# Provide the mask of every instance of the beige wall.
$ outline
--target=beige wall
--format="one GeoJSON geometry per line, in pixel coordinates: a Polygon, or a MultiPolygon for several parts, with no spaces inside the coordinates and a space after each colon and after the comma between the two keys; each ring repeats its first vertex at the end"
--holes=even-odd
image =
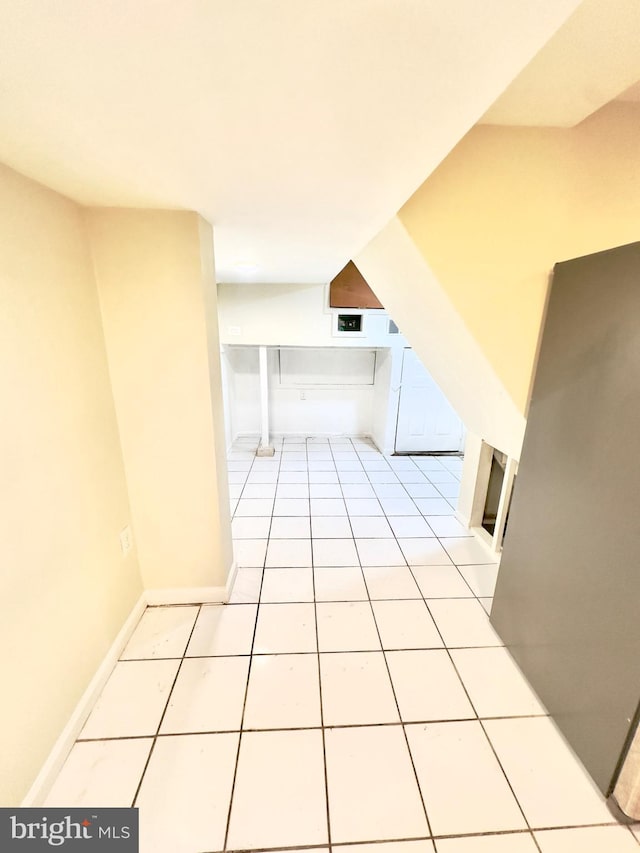
{"type": "Polygon", "coordinates": [[[247,284],[218,284],[218,297],[220,337],[223,344],[236,345],[297,346],[348,346],[363,347],[406,346],[406,342],[400,335],[388,335],[389,314],[378,309],[365,312],[365,337],[335,336],[334,331],[334,320],[337,310],[328,308],[328,288],[321,284],[247,284]]]}
{"type": "Polygon", "coordinates": [[[93,209],[86,212],[102,311],[108,360],[120,433],[142,576],[147,588],[219,586],[225,583],[232,559],[218,348],[214,317],[215,295],[211,230],[194,213],[173,211],[93,209]]]}
{"type": "Polygon", "coordinates": [[[19,803],[142,590],[135,550],[124,560],[119,547],[119,531],[131,521],[124,472],[104,346],[99,305],[81,211],[70,201],[0,165],[0,374],[2,470],[0,481],[0,537],[2,544],[2,570],[0,574],[0,640],[3,686],[0,710],[0,806],[19,803]]]}
{"type": "Polygon", "coordinates": [[[640,151],[640,109],[637,104],[610,104],[572,130],[477,126],[460,143],[399,212],[400,219],[521,412],[526,409],[549,276],[555,262],[639,239],[640,151]]]}

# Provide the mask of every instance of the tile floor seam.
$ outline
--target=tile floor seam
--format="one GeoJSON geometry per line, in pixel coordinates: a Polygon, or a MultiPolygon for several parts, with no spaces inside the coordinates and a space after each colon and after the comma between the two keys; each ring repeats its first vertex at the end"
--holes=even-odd
{"type": "MultiPolygon", "coordinates": [[[[449,557],[457,572],[467,586],[480,607],[483,605],[478,601],[478,596],[476,596],[474,591],[466,581],[466,580],[460,571],[459,568],[453,561],[444,547],[440,541],[440,539],[432,528],[431,528],[434,535],[436,539],[445,552],[449,557]]],[[[453,660],[448,647],[444,640],[444,638],[438,625],[428,605],[428,600],[427,596],[423,595],[422,596],[430,616],[443,643],[443,647],[446,649],[452,664],[453,664],[453,660]]],[[[392,532],[395,540],[400,550],[404,557],[414,582],[422,594],[422,591],[415,575],[413,568],[417,568],[411,566],[403,551],[399,541],[392,526],[391,525],[392,532]]],[[[468,699],[477,717],[477,713],[469,695],[457,669],[454,664],[455,671],[464,689],[468,699]]],[[[419,508],[414,498],[410,496],[410,498],[414,504],[417,510],[420,512],[419,508]]],[[[385,512],[385,516],[388,522],[388,518],[385,512]]],[[[374,614],[374,620],[375,618],[375,612],[374,614]]],[[[417,464],[415,467],[418,468],[417,464]]],[[[420,513],[423,518],[424,516],[420,513]]],[[[366,584],[366,577],[365,582],[366,584]]],[[[367,589],[368,591],[368,584],[367,589]]]]}
{"type": "MultiPolygon", "coordinates": [[[[321,850],[327,850],[330,846],[326,844],[316,844],[312,845],[283,846],[275,847],[265,847],[235,848],[225,851],[218,850],[206,851],[206,853],[280,853],[280,851],[298,851],[321,850]]],[[[342,842],[335,843],[330,847],[334,848],[351,847],[365,844],[370,845],[428,841],[432,841],[432,836],[421,836],[415,837],[410,837],[374,839],[342,842]]]]}
{"type": "MultiPolygon", "coordinates": [[[[465,584],[469,589],[472,594],[477,601],[477,597],[478,598],[475,594],[474,590],[470,586],[460,571],[458,565],[454,563],[453,559],[450,556],[448,552],[440,540],[440,538],[432,527],[426,519],[424,515],[421,511],[414,498],[407,492],[407,495],[414,505],[419,514],[419,517],[424,518],[424,519],[428,526],[432,531],[436,540],[443,549],[455,567],[458,574],[462,579],[465,584]]],[[[391,524],[390,525],[394,539],[396,542],[397,546],[400,550],[400,552],[405,560],[407,565],[411,570],[411,567],[402,547],[396,534],[395,530],[391,524]]],[[[413,572],[411,573],[418,588],[422,592],[413,572]]],[[[384,516],[388,524],[389,522],[389,515],[388,517],[385,511],[384,516]]],[[[416,465],[413,459],[411,459],[416,469],[419,470],[419,466],[416,465]]],[[[373,483],[370,482],[370,483],[373,488],[373,483]]],[[[422,597],[426,600],[426,596],[422,597]]],[[[384,512],[384,506],[383,509],[384,512]]],[[[367,476],[368,478],[368,473],[367,476]]],[[[436,484],[431,484],[434,485],[436,484]]],[[[436,488],[437,490],[437,485],[436,488]]],[[[447,537],[442,537],[445,538],[447,537]]]]}
{"type": "MultiPolygon", "coordinates": [[[[444,644],[444,648],[449,658],[451,664],[461,685],[475,715],[475,719],[482,729],[485,737],[505,779],[513,797],[520,811],[528,829],[531,830],[529,822],[522,806],[514,791],[513,787],[486,731],[478,714],[477,709],[459,672],[449,648],[444,639],[439,627],[431,614],[433,620],[444,644]]],[[[533,842],[540,851],[539,845],[532,834],[533,842]]],[[[427,601],[425,600],[428,609],[427,601]]]]}
{"type": "MultiPolygon", "coordinates": [[[[268,537],[263,564],[258,601],[253,629],[245,688],[236,756],[232,780],[223,845],[223,851],[227,851],[227,846],[231,822],[240,755],[242,745],[243,727],[250,681],[253,658],[253,652],[260,614],[260,600],[261,600],[269,538],[268,537]]],[[[280,456],[276,477],[276,490],[278,485],[282,461],[280,456]]],[[[275,507],[275,498],[274,500],[269,528],[270,531],[273,520],[273,511],[275,507]]]]}
{"type": "MultiPolygon", "coordinates": [[[[474,595],[468,596],[430,596],[426,597],[421,593],[419,597],[406,597],[374,598],[370,600],[377,602],[386,601],[418,601],[422,600],[429,601],[470,601],[478,597],[474,595]]],[[[280,572],[288,570],[298,571],[302,569],[335,569],[358,568],[357,566],[332,566],[320,565],[318,566],[290,567],[286,566],[278,567],[266,567],[264,571],[271,571],[280,572]]],[[[313,603],[308,599],[288,599],[280,601],[265,601],[260,603],[269,604],[296,604],[313,603]]],[[[339,599],[323,600],[318,603],[354,603],[359,602],[366,603],[370,598],[351,599],[339,599]]],[[[133,662],[148,659],[146,658],[129,658],[121,662],[133,662]]],[[[243,606],[247,602],[232,602],[225,606],[243,606]]],[[[158,657],[153,660],[175,660],[180,658],[158,657]]],[[[383,566],[374,566],[364,565],[364,569],[386,568],[383,566]]],[[[403,566],[395,566],[394,568],[412,568],[403,566]]],[[[418,566],[416,568],[439,568],[418,566]]],[[[259,569],[262,567],[242,567],[259,569]]]]}
{"type": "MultiPolygon", "coordinates": [[[[370,598],[369,604],[380,642],[383,657],[392,692],[400,720],[407,749],[421,801],[430,836],[432,837],[433,833],[423,792],[420,784],[413,754],[411,750],[406,728],[400,708],[396,690],[391,674],[386,652],[383,646],[382,639],[371,599],[370,598]]],[[[365,576],[365,586],[367,583],[365,576]]]]}
{"type": "Polygon", "coordinates": [[[478,838],[520,835],[525,836],[531,836],[534,830],[527,828],[522,829],[514,829],[480,832],[456,834],[440,834],[433,836],[433,840],[448,840],[455,839],[478,838]]]}
{"type": "Polygon", "coordinates": [[[142,773],[131,802],[131,807],[135,807],[136,802],[146,775],[152,756],[154,752],[161,726],[167,711],[168,706],[183,663],[185,659],[186,652],[194,632],[197,621],[202,610],[202,605],[199,605],[187,640],[174,677],[171,688],[168,692],[166,701],[156,729],[148,755],[143,768],[142,773]]]}
{"type": "MultiPolygon", "coordinates": [[[[250,680],[253,655],[252,651],[249,654],[249,659],[240,725],[238,732],[238,743],[231,786],[223,846],[222,850],[226,851],[231,818],[240,753],[242,743],[243,725],[250,680]]],[[[258,603],[253,630],[251,645],[251,651],[254,645],[260,611],[258,603]]],[[[261,588],[263,583],[264,572],[261,581],[261,588]]]]}
{"type": "Polygon", "coordinates": [[[559,831],[575,829],[586,829],[602,827],[619,827],[622,825],[617,822],[613,816],[612,817],[611,821],[604,821],[596,823],[583,824],[577,823],[569,823],[561,825],[549,825],[545,824],[532,826],[530,831],[534,832],[559,831]]]}
{"type": "MultiPolygon", "coordinates": [[[[427,521],[428,525],[432,531],[437,541],[440,546],[445,552],[455,567],[458,573],[462,579],[469,588],[473,595],[477,598],[474,591],[473,591],[460,571],[459,566],[456,564],[444,545],[442,543],[441,538],[460,538],[458,537],[440,537],[427,521]]],[[[424,515],[417,504],[415,498],[409,494],[410,499],[414,504],[416,508],[422,517],[426,519],[424,515]]],[[[397,543],[404,556],[404,551],[403,551],[399,541],[397,543]]],[[[405,555],[407,565],[410,565],[408,560],[405,555]]],[[[432,483],[436,488],[437,490],[437,485],[432,483]]],[[[395,530],[392,529],[395,537],[395,530]]],[[[498,555],[496,555],[496,559],[498,559],[498,555]]],[[[396,539],[397,542],[397,536],[396,539]]]]}
{"type": "MultiPolygon", "coordinates": [[[[344,729],[382,727],[391,727],[405,725],[417,726],[457,724],[464,722],[535,719],[546,718],[548,715],[536,714],[493,717],[489,716],[479,717],[430,717],[423,719],[359,723],[343,723],[312,725],[307,726],[301,725],[252,727],[213,729],[206,729],[190,731],[168,732],[159,732],[156,736],[150,735],[133,735],[77,739],[77,743],[96,743],[126,740],[145,740],[154,737],[158,739],[174,737],[220,734],[238,734],[242,732],[322,731],[329,731],[335,729],[344,729]]],[[[324,652],[320,654],[353,655],[364,655],[381,654],[381,649],[374,650],[349,652],[324,652]]],[[[426,651],[447,651],[444,649],[438,648],[426,651]]],[[[307,655],[318,655],[315,651],[307,655]]],[[[287,657],[292,655],[286,652],[287,657]]],[[[425,651],[420,649],[416,651],[425,651]]]]}
{"type": "MultiPolygon", "coordinates": [[[[311,571],[312,579],[315,630],[317,659],[318,680],[319,690],[320,718],[322,729],[322,740],[323,762],[327,825],[327,841],[330,852],[332,849],[331,824],[329,795],[328,772],[326,750],[326,742],[324,722],[324,712],[322,686],[321,663],[317,611],[317,606],[315,568],[313,541],[313,526],[310,521],[311,553],[312,567],[311,571]]],[[[334,451],[330,450],[332,457],[334,451]]]]}
{"type": "Polygon", "coordinates": [[[542,852],[537,840],[533,834],[533,830],[519,798],[518,797],[502,763],[485,727],[482,720],[478,719],[480,725],[491,750],[503,774],[509,788],[521,812],[527,826],[532,833],[533,841],[538,850],[542,852]]]}
{"type": "MultiPolygon", "coordinates": [[[[221,659],[239,657],[249,657],[250,653],[237,653],[239,654],[199,655],[189,655],[185,656],[188,660],[207,659],[221,659]]],[[[423,599],[419,598],[405,599],[400,598],[392,599],[371,599],[374,604],[393,602],[417,602],[425,604],[429,601],[442,601],[448,599],[423,599]]],[[[451,645],[447,648],[455,651],[485,649],[503,649],[506,647],[491,645],[476,645],[466,646],[451,645]]],[[[442,650],[443,646],[420,645],[420,646],[395,647],[388,651],[442,650]]],[[[253,652],[253,656],[286,654],[289,655],[302,655],[315,654],[315,651],[253,652]]],[[[323,600],[316,603],[323,604],[341,604],[368,603],[370,599],[323,600]]],[[[126,663],[137,663],[151,661],[172,661],[177,660],[181,658],[139,658],[119,662],[126,663]]],[[[275,601],[263,602],[263,604],[283,606],[288,605],[313,604],[309,601],[275,601]]],[[[257,602],[233,604],[238,607],[256,606],[257,602]]],[[[331,654],[342,653],[338,650],[324,650],[322,654],[331,654]]],[[[203,605],[207,607],[227,607],[232,605],[219,604],[203,605]]],[[[372,652],[380,649],[359,649],[355,652],[372,652]]]]}
{"type": "MultiPolygon", "coordinates": [[[[429,835],[432,836],[432,828],[414,760],[411,750],[405,726],[402,720],[402,716],[399,703],[385,651],[371,598],[366,576],[360,560],[360,568],[369,600],[369,606],[374,625],[377,633],[386,670],[401,726],[408,754],[426,822],[429,835]]],[[[351,526],[351,519],[349,516],[349,523],[351,526]]],[[[387,518],[385,511],[384,517],[387,518]]]]}

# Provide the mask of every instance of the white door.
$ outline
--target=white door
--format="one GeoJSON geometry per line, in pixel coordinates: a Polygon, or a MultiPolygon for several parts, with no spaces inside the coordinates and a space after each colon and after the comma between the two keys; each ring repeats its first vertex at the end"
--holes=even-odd
{"type": "Polygon", "coordinates": [[[403,356],[402,377],[398,413],[395,447],[396,452],[458,451],[462,449],[464,437],[464,425],[438,386],[419,360],[412,349],[405,349],[403,356]]]}

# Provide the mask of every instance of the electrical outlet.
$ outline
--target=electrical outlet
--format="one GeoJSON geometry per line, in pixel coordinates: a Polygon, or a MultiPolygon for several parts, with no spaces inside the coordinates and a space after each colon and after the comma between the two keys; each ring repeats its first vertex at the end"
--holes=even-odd
{"type": "Polygon", "coordinates": [[[133,543],[132,540],[132,534],[131,529],[129,525],[128,525],[122,529],[119,536],[120,544],[122,555],[126,558],[131,551],[133,543]]]}
{"type": "Polygon", "coordinates": [[[300,390],[300,400],[306,400],[306,391],[304,390],[300,390]]]}
{"type": "Polygon", "coordinates": [[[241,335],[241,327],[237,326],[228,326],[228,335],[230,336],[237,337],[241,335]]]}

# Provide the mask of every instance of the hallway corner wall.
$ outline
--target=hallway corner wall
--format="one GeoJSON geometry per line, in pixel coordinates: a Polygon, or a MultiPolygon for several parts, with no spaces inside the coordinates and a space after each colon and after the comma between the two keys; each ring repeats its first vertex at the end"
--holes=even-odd
{"type": "Polygon", "coordinates": [[[92,209],[86,211],[101,306],[108,359],[143,580],[146,588],[224,586],[232,560],[216,309],[211,228],[195,213],[179,211],[92,209]]]}

